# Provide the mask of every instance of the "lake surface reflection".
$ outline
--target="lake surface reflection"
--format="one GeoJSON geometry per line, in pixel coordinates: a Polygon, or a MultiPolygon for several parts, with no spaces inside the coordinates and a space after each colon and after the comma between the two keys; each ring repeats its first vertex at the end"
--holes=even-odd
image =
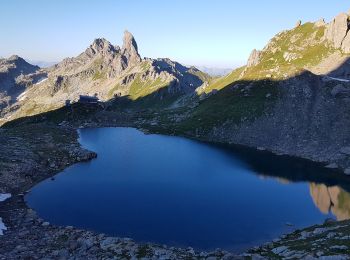
{"type": "Polygon", "coordinates": [[[28,205],[35,209],[42,218],[54,224],[63,225],[71,225],[117,236],[129,237],[141,242],[151,242],[184,247],[191,246],[197,249],[210,250],[218,247],[233,251],[241,251],[247,248],[273,239],[291,230],[323,222],[326,218],[333,217],[340,219],[349,218],[350,188],[349,177],[326,169],[306,161],[273,155],[240,147],[229,147],[206,144],[183,138],[158,135],[146,135],[139,131],[131,128],[80,129],[80,141],[83,146],[98,153],[98,158],[89,162],[73,165],[57,175],[54,181],[47,180],[34,187],[26,197],[28,205]]]}

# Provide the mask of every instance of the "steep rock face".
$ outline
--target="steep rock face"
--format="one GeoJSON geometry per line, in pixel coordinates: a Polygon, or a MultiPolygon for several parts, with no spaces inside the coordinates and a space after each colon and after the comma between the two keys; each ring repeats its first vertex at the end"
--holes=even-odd
{"type": "Polygon", "coordinates": [[[330,22],[327,26],[325,34],[325,38],[331,43],[334,48],[340,48],[343,52],[348,53],[350,52],[350,38],[349,34],[350,24],[350,20],[349,15],[345,13],[341,13],[330,22]]]}
{"type": "Polygon", "coordinates": [[[50,73],[54,75],[72,75],[80,73],[84,71],[91,71],[91,73],[96,73],[101,72],[107,77],[116,77],[126,69],[127,65],[127,61],[122,57],[120,49],[118,46],[113,46],[110,42],[105,39],[99,39],[94,40],[93,42],[85,51],[75,58],[67,58],[58,64],[53,67],[49,69],[50,73]]]}
{"type": "Polygon", "coordinates": [[[7,59],[0,59],[0,110],[5,107],[14,102],[19,95],[29,86],[37,82],[42,75],[39,73],[37,74],[40,68],[37,66],[32,65],[27,62],[22,58],[16,55],[14,55],[7,59]]]}
{"type": "Polygon", "coordinates": [[[128,65],[134,65],[140,62],[141,62],[141,58],[138,52],[138,47],[136,42],[133,36],[130,32],[126,31],[125,30],[124,34],[122,50],[122,54],[125,56],[127,61],[128,61],[128,65]]]}
{"type": "Polygon", "coordinates": [[[333,20],[327,27],[325,35],[326,39],[332,43],[335,48],[341,48],[345,37],[348,31],[348,15],[344,13],[342,13],[333,19],[333,20]]]}
{"type": "Polygon", "coordinates": [[[262,52],[255,49],[251,52],[251,53],[248,60],[247,65],[247,67],[250,67],[255,66],[260,63],[262,52]]]}
{"type": "MultiPolygon", "coordinates": [[[[315,161],[326,162],[335,162],[344,169],[350,167],[350,158],[341,152],[342,148],[350,145],[350,138],[348,129],[350,128],[350,120],[348,116],[350,112],[349,95],[338,95],[334,97],[331,92],[334,87],[340,83],[336,82],[324,82],[321,77],[313,75],[309,73],[304,74],[278,83],[275,90],[279,92],[275,100],[270,103],[270,106],[261,111],[257,111],[253,109],[253,115],[250,120],[242,116],[240,120],[232,121],[228,119],[222,124],[212,129],[209,135],[210,139],[217,141],[230,142],[255,147],[263,147],[278,154],[286,154],[311,159],[315,161]],[[262,115],[257,116],[257,112],[262,115]]],[[[246,102],[252,99],[259,102],[271,100],[271,95],[267,95],[262,97],[258,97],[258,88],[255,93],[251,91],[246,98],[246,102]]],[[[260,92],[266,87],[261,86],[260,92]]],[[[246,111],[242,111],[243,116],[246,111]]]]}

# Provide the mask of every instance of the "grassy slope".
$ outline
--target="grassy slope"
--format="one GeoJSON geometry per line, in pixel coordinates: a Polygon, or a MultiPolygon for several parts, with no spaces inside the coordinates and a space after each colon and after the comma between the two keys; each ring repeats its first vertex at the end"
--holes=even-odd
{"type": "Polygon", "coordinates": [[[281,79],[292,76],[310,66],[316,65],[324,58],[331,54],[334,50],[326,45],[322,39],[325,31],[325,27],[317,27],[312,23],[307,23],[288,31],[285,31],[275,36],[271,41],[267,49],[263,51],[260,63],[256,66],[248,69],[245,75],[245,78],[255,80],[265,78],[269,74],[276,79],[281,79]],[[287,62],[283,56],[287,53],[295,54],[297,58],[287,62]]]}
{"type": "Polygon", "coordinates": [[[228,121],[239,124],[241,121],[252,120],[263,114],[276,99],[278,95],[278,83],[273,81],[265,81],[255,82],[243,81],[235,82],[224,88],[216,94],[200,102],[200,104],[195,108],[187,119],[179,125],[178,130],[182,132],[186,132],[196,129],[200,131],[206,131],[216,126],[219,126],[228,121]]]}
{"type": "Polygon", "coordinates": [[[270,108],[278,97],[278,82],[287,78],[297,75],[305,69],[305,67],[318,64],[323,58],[331,54],[333,50],[325,45],[322,39],[325,31],[325,27],[317,27],[312,23],[307,23],[291,30],[282,32],[274,37],[263,51],[260,63],[256,66],[248,68],[244,67],[238,68],[226,76],[212,80],[209,85],[204,88],[198,90],[198,94],[209,93],[214,90],[219,90],[218,94],[212,95],[200,103],[194,110],[190,117],[179,127],[183,131],[187,131],[197,129],[207,130],[220,125],[227,121],[239,124],[241,121],[252,120],[262,114],[270,108]],[[285,53],[293,53],[297,58],[287,62],[284,57],[285,53]],[[249,84],[253,86],[247,91],[242,90],[249,84]]]}
{"type": "Polygon", "coordinates": [[[214,90],[220,90],[232,83],[238,80],[240,75],[243,71],[245,67],[241,67],[234,70],[229,74],[225,76],[219,78],[215,78],[209,81],[209,85],[198,92],[198,94],[207,93],[209,93],[214,90]]]}

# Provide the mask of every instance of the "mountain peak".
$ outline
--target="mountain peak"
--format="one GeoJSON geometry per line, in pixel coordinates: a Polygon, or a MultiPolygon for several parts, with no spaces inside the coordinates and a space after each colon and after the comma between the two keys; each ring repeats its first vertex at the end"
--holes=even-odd
{"type": "Polygon", "coordinates": [[[9,57],[8,60],[11,61],[23,60],[25,60],[17,55],[13,55],[9,57]]]}
{"type": "Polygon", "coordinates": [[[125,57],[127,58],[128,62],[128,64],[133,64],[137,63],[141,61],[141,58],[138,52],[138,47],[136,41],[134,37],[129,31],[125,30],[123,40],[122,52],[125,57]]]}
{"type": "Polygon", "coordinates": [[[99,53],[105,55],[109,54],[113,54],[117,51],[113,45],[107,40],[103,38],[96,38],[92,43],[87,49],[85,52],[89,57],[91,57],[99,53]]]}

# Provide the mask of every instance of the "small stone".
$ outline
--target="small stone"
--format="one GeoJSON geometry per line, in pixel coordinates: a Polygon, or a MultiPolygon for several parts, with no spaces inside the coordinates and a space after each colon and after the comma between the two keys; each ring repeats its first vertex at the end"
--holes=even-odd
{"type": "Polygon", "coordinates": [[[338,167],[339,166],[335,163],[331,163],[326,166],[324,167],[331,169],[337,169],[338,167]]]}
{"type": "Polygon", "coordinates": [[[69,257],[69,253],[67,249],[61,249],[58,254],[60,256],[58,257],[64,258],[68,258],[69,257]]]}
{"type": "Polygon", "coordinates": [[[350,91],[350,90],[346,88],[343,84],[339,84],[335,86],[331,91],[331,95],[334,97],[336,97],[340,95],[349,93],[350,91]]]}
{"type": "Polygon", "coordinates": [[[331,218],[327,218],[324,222],[324,224],[329,224],[334,223],[337,221],[331,218]]]}
{"type": "Polygon", "coordinates": [[[344,147],[340,149],[340,151],[341,153],[346,155],[350,155],[350,147],[344,147]]]}
{"type": "Polygon", "coordinates": [[[50,225],[50,223],[48,222],[43,222],[42,225],[43,226],[45,227],[50,225]]]}
{"type": "Polygon", "coordinates": [[[73,251],[73,250],[77,249],[79,245],[78,246],[78,242],[74,240],[75,241],[71,241],[69,244],[69,249],[73,251]]]}
{"type": "Polygon", "coordinates": [[[296,23],[295,28],[300,27],[302,25],[302,21],[300,20],[299,19],[296,23]]]}
{"type": "Polygon", "coordinates": [[[284,251],[288,249],[289,248],[285,246],[281,246],[273,249],[272,250],[273,253],[278,255],[282,253],[284,251]]]}
{"type": "Polygon", "coordinates": [[[344,174],[349,175],[350,175],[350,168],[348,168],[344,170],[344,174]]]}

